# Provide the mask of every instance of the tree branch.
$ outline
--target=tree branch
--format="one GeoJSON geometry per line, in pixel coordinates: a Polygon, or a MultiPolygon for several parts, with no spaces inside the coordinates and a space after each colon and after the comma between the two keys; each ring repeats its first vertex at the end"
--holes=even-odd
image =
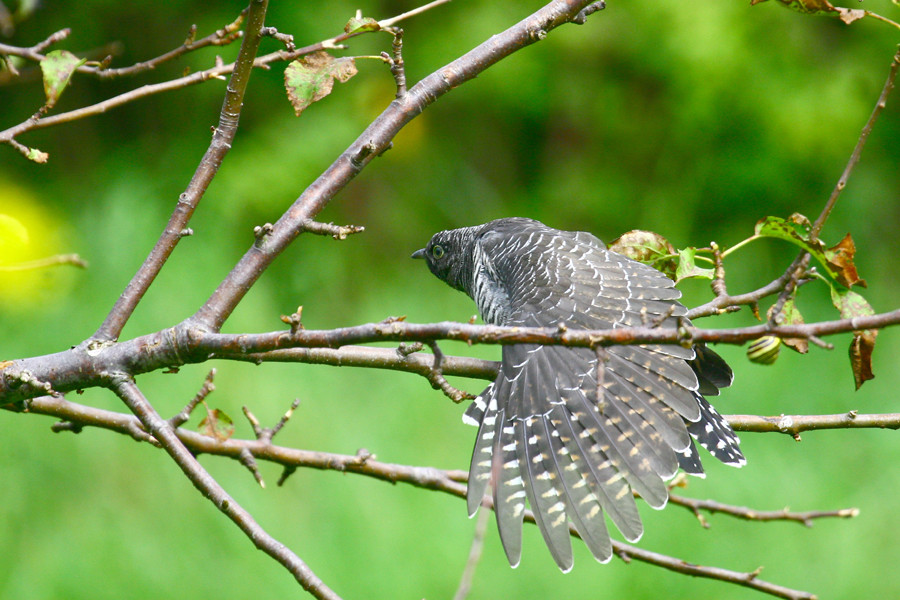
{"type": "Polygon", "coordinates": [[[231,147],[236,134],[244,97],[260,42],[268,0],[250,2],[246,30],[225,95],[218,124],[213,133],[212,140],[185,191],[180,195],[174,211],[162,234],[146,259],[120,296],[104,321],[94,335],[93,340],[101,343],[116,340],[126,323],[180,240],[189,221],[213,178],[231,147]]]}
{"type": "Polygon", "coordinates": [[[787,508],[775,511],[761,511],[750,508],[723,504],[713,500],[701,500],[682,496],[670,495],[669,500],[673,504],[684,507],[692,511],[704,528],[710,527],[700,511],[712,513],[722,513],[739,519],[764,522],[769,521],[791,521],[800,523],[810,528],[815,520],[825,518],[853,518],[859,515],[859,510],[855,508],[842,509],[830,511],[819,511],[791,512],[787,508]]]}
{"type": "MultiPolygon", "coordinates": [[[[172,431],[160,417],[157,426],[175,436],[188,451],[189,456],[199,453],[222,456],[238,460],[247,453],[258,459],[277,463],[289,468],[302,467],[356,473],[391,483],[404,483],[465,498],[467,474],[463,471],[448,471],[427,467],[419,467],[379,462],[367,453],[344,455],[295,449],[272,445],[270,438],[261,437],[255,440],[228,439],[223,441],[181,428],[172,431]]],[[[758,571],[747,573],[689,563],[680,559],[638,548],[613,540],[614,553],[627,562],[633,559],[652,564],[677,572],[737,584],[779,597],[792,599],[813,598],[810,594],[779,586],[758,578],[758,571]]],[[[70,402],[60,397],[43,396],[30,401],[28,407],[29,412],[55,416],[80,425],[108,429],[129,435],[138,425],[134,417],[70,402]]],[[[672,495],[672,501],[694,511],[705,510],[753,520],[794,520],[806,523],[815,518],[852,516],[853,508],[840,511],[797,513],[782,511],[764,512],[672,495]]],[[[534,523],[532,511],[525,511],[525,520],[534,523]]],[[[486,497],[484,507],[492,509],[491,499],[486,497]]],[[[570,524],[570,534],[578,537],[577,531],[570,524]]]]}
{"type": "Polygon", "coordinates": [[[900,414],[859,414],[854,410],[846,413],[826,415],[791,415],[769,416],[743,415],[728,415],[728,420],[735,431],[756,432],[777,432],[790,435],[799,441],[801,432],[813,430],[871,428],[876,428],[896,430],[900,429],[900,414]]]}
{"type": "MultiPolygon", "coordinates": [[[[642,327],[591,331],[553,328],[488,326],[451,322],[416,324],[394,320],[329,330],[278,331],[258,334],[220,334],[208,332],[185,323],[176,327],[119,343],[98,344],[89,340],[69,350],[54,354],[0,363],[0,402],[11,403],[46,393],[42,388],[23,384],[23,378],[52,383],[52,389],[62,392],[105,385],[105,373],[122,371],[135,375],[163,368],[205,362],[211,355],[235,357],[291,348],[336,348],[350,344],[390,341],[404,342],[446,339],[485,344],[509,344],[524,343],[578,347],[597,347],[645,343],[680,344],[686,345],[700,342],[739,344],[767,335],[788,338],[818,337],[867,329],[879,329],[900,323],[900,309],[886,313],[817,323],[773,326],[766,324],[740,328],[714,330],[685,327],[677,329],[642,327]]],[[[321,353],[322,362],[335,361],[340,356],[321,353]]],[[[371,360],[378,363],[378,357],[373,355],[371,360]]]]}
{"type": "Polygon", "coordinates": [[[327,170],[308,187],[273,227],[271,233],[249,250],[207,301],[189,321],[205,329],[218,331],[247,292],[270,264],[299,234],[304,223],[314,218],[338,192],[342,189],[377,156],[387,150],[394,136],[410,121],[436,100],[454,88],[475,77],[510,54],[546,37],[547,32],[572,20],[591,1],[587,0],[554,0],[516,25],[496,35],[458,59],[421,80],[400,98],[396,98],[327,170]]]}
{"type": "Polygon", "coordinates": [[[243,531],[256,547],[275,559],[293,575],[305,590],[321,600],[340,600],[339,596],[320,580],[305,563],[288,548],[270,535],[253,519],[252,515],[237,503],[196,460],[195,454],[184,445],[169,422],[159,416],[128,375],[110,375],[109,385],[141,422],[143,427],[172,458],[196,488],[243,531]]]}

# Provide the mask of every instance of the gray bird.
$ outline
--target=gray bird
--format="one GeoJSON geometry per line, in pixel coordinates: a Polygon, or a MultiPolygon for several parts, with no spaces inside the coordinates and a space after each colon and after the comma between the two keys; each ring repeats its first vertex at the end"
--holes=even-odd
{"type": "MultiPolygon", "coordinates": [[[[723,463],[739,467],[746,463],[733,430],[704,398],[731,384],[733,374],[725,362],[705,346],[651,345],[612,346],[598,351],[587,348],[520,344],[503,346],[499,376],[470,404],[462,420],[479,427],[469,471],[467,498],[469,516],[475,515],[490,482],[500,538],[510,564],[517,567],[521,556],[522,521],[527,502],[556,564],[565,572],[573,567],[569,520],[599,562],[608,562],[613,552],[603,512],[628,541],[638,541],[643,531],[632,490],[656,510],[664,507],[669,497],[665,483],[680,469],[702,477],[703,471],[692,437],[723,463]]],[[[661,320],[661,327],[675,327],[686,312],[673,281],[657,270],[606,249],[605,245],[591,233],[561,231],[526,218],[505,218],[477,226],[439,232],[412,258],[424,258],[433,275],[473,298],[485,323],[508,326],[565,326],[570,329],[601,329],[640,326],[661,320]]]]}

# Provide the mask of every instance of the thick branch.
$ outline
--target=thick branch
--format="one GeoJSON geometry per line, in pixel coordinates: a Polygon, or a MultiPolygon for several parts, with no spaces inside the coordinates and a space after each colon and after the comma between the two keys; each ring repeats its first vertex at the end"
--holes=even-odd
{"type": "Polygon", "coordinates": [[[900,309],[888,313],[810,324],[771,326],[765,324],[742,328],[712,330],[687,327],[678,329],[645,327],[590,331],[555,328],[502,327],[450,322],[427,324],[414,324],[395,320],[330,330],[279,331],[259,334],[217,334],[189,327],[189,323],[120,343],[96,344],[89,341],[69,350],[54,354],[0,363],[0,403],[11,403],[47,393],[48,388],[61,392],[105,385],[105,373],[124,372],[135,375],[168,367],[205,362],[212,355],[234,357],[290,348],[336,348],[352,344],[386,341],[429,341],[448,339],[473,343],[506,344],[524,343],[589,347],[645,343],[691,344],[699,342],[740,344],[767,335],[790,338],[817,337],[865,329],[879,329],[900,323],[900,309]]]}
{"type": "Polygon", "coordinates": [[[206,329],[218,331],[240,301],[267,267],[300,233],[303,223],[314,218],[340,190],[344,188],[372,159],[388,149],[392,139],[405,125],[441,96],[478,75],[510,54],[545,37],[548,31],[568,22],[589,4],[590,0],[555,0],[512,27],[488,40],[455,61],[426,77],[393,102],[321,176],[308,187],[274,226],[271,234],[256,243],[243,257],[191,321],[206,329]]]}
{"type": "Polygon", "coordinates": [[[264,0],[251,2],[248,14],[246,32],[226,92],[218,123],[209,146],[186,189],[179,198],[174,211],[156,244],[135,275],[122,293],[103,323],[92,338],[99,343],[117,339],[125,324],[175,248],[200,201],[232,145],[236,133],[244,96],[262,36],[260,32],[263,26],[268,2],[264,0]]]}

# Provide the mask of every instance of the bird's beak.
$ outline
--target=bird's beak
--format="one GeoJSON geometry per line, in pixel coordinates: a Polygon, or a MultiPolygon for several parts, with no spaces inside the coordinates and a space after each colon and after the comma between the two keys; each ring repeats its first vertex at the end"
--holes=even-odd
{"type": "Polygon", "coordinates": [[[411,258],[416,259],[424,259],[425,257],[425,250],[424,248],[416,251],[411,255],[411,258]]]}

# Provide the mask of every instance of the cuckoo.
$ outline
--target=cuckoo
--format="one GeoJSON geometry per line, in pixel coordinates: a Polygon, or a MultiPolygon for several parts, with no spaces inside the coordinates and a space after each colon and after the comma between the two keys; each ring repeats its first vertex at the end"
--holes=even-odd
{"type": "MultiPolygon", "coordinates": [[[[478,427],[468,478],[467,504],[470,516],[476,512],[490,485],[501,542],[511,566],[517,566],[521,558],[523,516],[528,505],[556,564],[565,572],[573,567],[569,521],[598,561],[607,562],[613,554],[605,514],[627,541],[637,541],[644,532],[635,501],[635,493],[656,510],[664,507],[669,497],[665,482],[679,470],[702,476],[704,472],[693,440],[724,463],[738,467],[746,463],[731,426],[704,398],[731,384],[733,374],[724,360],[705,346],[651,344],[611,346],[599,350],[555,345],[504,344],[498,377],[469,406],[462,420],[478,427]]],[[[482,225],[438,232],[414,257],[424,259],[433,275],[472,297],[485,323],[506,326],[564,326],[569,329],[606,329],[656,324],[675,328],[687,313],[672,280],[659,271],[611,251],[591,233],[559,231],[529,218],[503,218],[482,225]]]]}

